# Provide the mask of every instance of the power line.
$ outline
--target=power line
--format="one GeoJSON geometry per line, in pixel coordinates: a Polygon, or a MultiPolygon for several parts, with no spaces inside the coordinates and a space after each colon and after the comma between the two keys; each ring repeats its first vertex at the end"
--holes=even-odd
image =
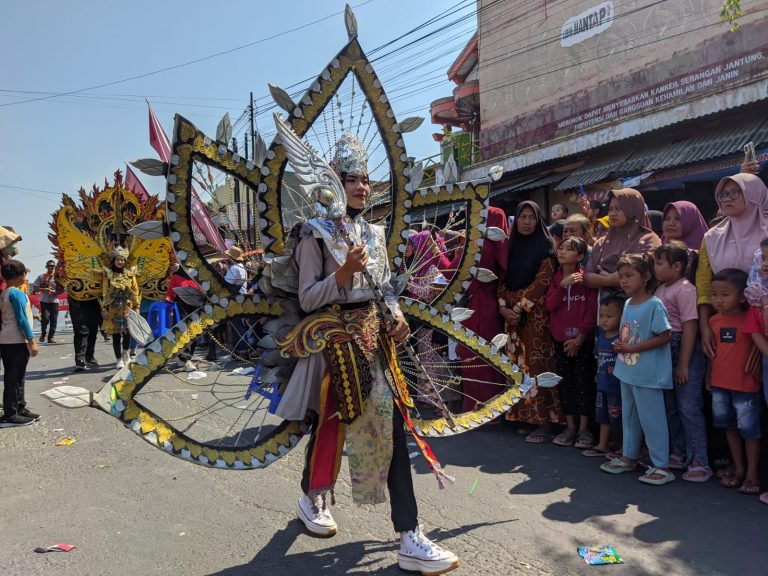
{"type": "MultiPolygon", "coordinates": [[[[179,64],[165,67],[160,69],[126,78],[76,90],[68,91],[15,102],[0,104],[0,107],[4,107],[11,106],[66,96],[115,85],[142,78],[185,67],[231,53],[298,31],[334,17],[344,13],[340,11],[291,29],[236,47],[179,64]]],[[[372,3],[375,0],[366,0],[354,6],[357,7],[372,3]]]]}

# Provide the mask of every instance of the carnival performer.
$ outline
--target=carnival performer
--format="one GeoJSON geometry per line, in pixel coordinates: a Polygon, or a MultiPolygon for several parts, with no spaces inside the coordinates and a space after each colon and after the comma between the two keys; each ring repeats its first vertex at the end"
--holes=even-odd
{"type": "Polygon", "coordinates": [[[287,420],[307,420],[313,427],[307,450],[296,514],[311,534],[327,537],[334,535],[338,528],[329,509],[345,443],[350,467],[353,502],[360,504],[385,503],[388,488],[393,526],[402,538],[397,560],[401,568],[428,574],[441,574],[459,566],[457,557],[428,540],[419,524],[404,425],[408,425],[429,464],[439,478],[446,478],[430,449],[414,429],[406,408],[412,404],[396,359],[395,344],[406,340],[410,332],[389,282],[390,272],[383,227],[369,224],[361,216],[370,195],[366,148],[358,138],[345,132],[337,143],[332,163],[333,171],[311,152],[280,119],[276,118],[282,141],[296,170],[315,162],[324,164],[328,180],[334,180],[334,190],[316,184],[318,204],[334,202],[325,217],[311,219],[293,230],[299,241],[293,256],[298,266],[298,300],[307,315],[280,344],[284,352],[298,358],[297,366],[286,387],[276,414],[287,420]],[[380,290],[394,321],[385,322],[376,293],[363,276],[366,269],[380,290]]]}
{"type": "Polygon", "coordinates": [[[129,350],[131,339],[127,325],[128,308],[138,312],[140,304],[140,296],[137,278],[137,272],[135,268],[126,268],[128,253],[127,248],[117,247],[113,250],[111,262],[108,267],[103,268],[104,278],[102,285],[102,310],[103,320],[102,329],[108,334],[112,335],[113,350],[116,358],[116,368],[122,368],[130,361],[129,350]]]}

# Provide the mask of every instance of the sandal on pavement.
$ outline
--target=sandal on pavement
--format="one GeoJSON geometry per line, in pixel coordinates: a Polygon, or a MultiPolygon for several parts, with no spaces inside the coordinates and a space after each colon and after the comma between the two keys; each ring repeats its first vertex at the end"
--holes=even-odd
{"type": "Polygon", "coordinates": [[[600,469],[607,473],[616,474],[627,472],[635,471],[638,465],[625,462],[625,461],[620,458],[614,458],[614,459],[601,465],[600,469]]]}
{"type": "Polygon", "coordinates": [[[724,487],[733,489],[734,488],[738,488],[743,484],[744,480],[743,476],[739,476],[735,475],[723,477],[720,482],[720,485],[724,487]]]}
{"type": "Polygon", "coordinates": [[[559,446],[569,447],[574,445],[576,434],[575,430],[566,429],[555,437],[552,443],[559,446]]]}
{"type": "Polygon", "coordinates": [[[551,441],[555,435],[553,433],[545,431],[536,430],[528,434],[525,438],[525,442],[536,444],[539,444],[551,441]]]}
{"type": "Polygon", "coordinates": [[[579,449],[588,449],[594,446],[594,436],[589,430],[583,430],[577,433],[575,447],[579,449]]]}
{"type": "Polygon", "coordinates": [[[768,491],[767,491],[765,492],[764,492],[760,495],[759,500],[762,503],[768,505],[768,491]]]}
{"type": "Polygon", "coordinates": [[[713,476],[713,472],[709,467],[697,466],[689,466],[686,472],[681,475],[681,478],[685,481],[696,483],[703,483],[708,481],[713,476]]]}
{"type": "Polygon", "coordinates": [[[756,495],[760,494],[760,486],[758,481],[754,480],[745,480],[744,482],[738,490],[739,493],[747,495],[756,495]]]}
{"type": "Polygon", "coordinates": [[[643,475],[639,477],[639,481],[651,485],[663,485],[671,482],[675,480],[675,475],[668,471],[654,467],[649,467],[643,475]]]}
{"type": "Polygon", "coordinates": [[[605,457],[611,453],[607,450],[602,450],[598,448],[589,448],[583,451],[581,454],[586,457],[605,457]]]}

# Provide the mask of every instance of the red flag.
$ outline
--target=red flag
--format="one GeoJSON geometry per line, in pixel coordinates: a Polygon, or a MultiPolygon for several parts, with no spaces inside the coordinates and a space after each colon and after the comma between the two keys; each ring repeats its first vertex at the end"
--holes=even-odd
{"type": "Polygon", "coordinates": [[[148,192],[130,167],[126,165],[126,169],[125,188],[133,192],[141,202],[145,202],[148,200],[149,196],[148,192]]]}
{"type": "MultiPolygon", "coordinates": [[[[192,185],[191,221],[192,219],[193,234],[197,235],[201,234],[210,245],[221,251],[226,251],[226,246],[216,226],[211,219],[204,204],[192,185]]],[[[152,109],[148,101],[150,144],[164,162],[169,162],[171,157],[171,144],[160,123],[152,109]]]]}
{"type": "Polygon", "coordinates": [[[149,118],[149,124],[150,144],[156,151],[160,157],[165,162],[169,162],[171,155],[171,144],[160,123],[148,102],[149,118]]]}

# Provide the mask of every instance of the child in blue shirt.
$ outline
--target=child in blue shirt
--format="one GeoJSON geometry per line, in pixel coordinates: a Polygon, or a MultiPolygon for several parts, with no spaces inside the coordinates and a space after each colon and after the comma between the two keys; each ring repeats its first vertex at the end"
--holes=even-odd
{"type": "Polygon", "coordinates": [[[612,345],[619,339],[619,327],[625,301],[621,295],[612,295],[602,299],[600,303],[597,334],[595,345],[595,355],[597,359],[597,394],[595,406],[595,421],[600,424],[599,433],[599,441],[597,445],[582,452],[582,455],[589,457],[603,457],[610,453],[609,445],[612,432],[615,437],[621,435],[622,428],[621,399],[620,383],[614,374],[614,370],[617,354],[612,345]]]}
{"type": "Polygon", "coordinates": [[[29,425],[40,417],[27,409],[24,394],[25,375],[29,357],[38,355],[38,347],[32,328],[33,317],[30,303],[25,293],[20,288],[26,281],[26,266],[18,260],[10,260],[0,267],[0,273],[6,282],[8,288],[0,294],[0,355],[4,367],[3,416],[0,420],[0,428],[29,425]]]}
{"type": "Polygon", "coordinates": [[[622,403],[623,444],[623,456],[601,465],[603,471],[616,474],[636,469],[644,436],[653,465],[638,480],[653,485],[662,485],[675,480],[675,476],[669,470],[669,434],[666,415],[664,391],[673,387],[672,378],[673,373],[670,347],[671,327],[666,310],[660,300],[651,294],[653,279],[653,256],[646,254],[627,254],[620,258],[617,269],[620,286],[629,298],[625,305],[621,320],[619,340],[613,344],[618,356],[613,374],[620,380],[622,403]]]}

